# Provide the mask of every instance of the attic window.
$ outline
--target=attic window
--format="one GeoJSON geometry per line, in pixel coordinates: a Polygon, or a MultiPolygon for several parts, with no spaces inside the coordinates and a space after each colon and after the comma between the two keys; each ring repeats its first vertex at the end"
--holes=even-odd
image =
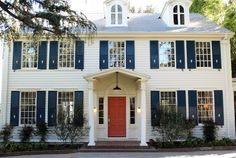
{"type": "Polygon", "coordinates": [[[173,21],[174,25],[184,25],[185,23],[185,22],[184,7],[180,5],[176,5],[175,7],[174,5],[173,12],[173,21]]]}
{"type": "Polygon", "coordinates": [[[122,24],[122,7],[119,5],[113,5],[111,8],[111,24],[115,25],[116,24],[122,24]]]}

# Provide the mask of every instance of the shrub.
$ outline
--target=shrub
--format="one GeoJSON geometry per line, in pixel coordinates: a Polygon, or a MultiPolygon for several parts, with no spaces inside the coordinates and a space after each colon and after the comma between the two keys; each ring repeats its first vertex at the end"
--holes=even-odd
{"type": "Polygon", "coordinates": [[[21,129],[20,134],[21,143],[22,142],[26,143],[24,142],[29,142],[31,137],[32,137],[33,132],[34,130],[32,126],[26,126],[26,125],[21,129]]]}
{"type": "Polygon", "coordinates": [[[203,136],[205,141],[208,142],[214,141],[216,138],[217,131],[218,129],[215,123],[211,120],[207,121],[205,121],[203,127],[203,136]]]}
{"type": "Polygon", "coordinates": [[[10,125],[6,124],[0,132],[0,136],[1,136],[5,145],[7,143],[10,142],[10,138],[12,133],[12,127],[10,125]]]}
{"type": "Polygon", "coordinates": [[[157,112],[157,116],[158,116],[157,120],[153,120],[156,121],[156,126],[154,126],[153,129],[154,131],[159,133],[160,134],[162,138],[162,142],[172,142],[175,140],[186,139],[189,137],[191,137],[191,131],[194,127],[195,126],[193,121],[189,120],[187,120],[181,115],[183,114],[178,113],[174,110],[169,109],[165,108],[159,108],[157,112]]]}
{"type": "Polygon", "coordinates": [[[40,142],[46,142],[48,132],[48,128],[46,123],[44,122],[39,124],[38,123],[37,128],[35,134],[38,136],[40,136],[40,142]]]}

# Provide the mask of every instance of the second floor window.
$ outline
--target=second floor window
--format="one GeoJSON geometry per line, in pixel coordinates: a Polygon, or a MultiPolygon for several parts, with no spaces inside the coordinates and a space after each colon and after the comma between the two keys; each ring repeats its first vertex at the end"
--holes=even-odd
{"type": "Polygon", "coordinates": [[[184,25],[185,23],[184,11],[184,7],[180,5],[176,5],[175,7],[174,5],[173,12],[173,21],[174,25],[184,25]]]}
{"type": "Polygon", "coordinates": [[[37,68],[38,62],[38,52],[37,45],[33,42],[23,42],[22,53],[22,68],[37,68]]]}
{"type": "Polygon", "coordinates": [[[73,68],[74,66],[74,60],[75,56],[74,49],[74,42],[72,41],[60,41],[59,44],[59,67],[62,68],[73,68]]]}
{"type": "Polygon", "coordinates": [[[109,44],[109,67],[125,67],[125,42],[121,41],[110,41],[109,44]]]}
{"type": "Polygon", "coordinates": [[[119,5],[113,5],[111,8],[111,24],[122,24],[122,7],[119,5]]]}
{"type": "Polygon", "coordinates": [[[211,55],[210,42],[196,42],[196,59],[197,67],[211,67],[211,63],[212,59],[211,55]]]}
{"type": "Polygon", "coordinates": [[[160,41],[159,44],[159,53],[160,67],[175,67],[175,49],[174,42],[168,41],[160,41]]]}

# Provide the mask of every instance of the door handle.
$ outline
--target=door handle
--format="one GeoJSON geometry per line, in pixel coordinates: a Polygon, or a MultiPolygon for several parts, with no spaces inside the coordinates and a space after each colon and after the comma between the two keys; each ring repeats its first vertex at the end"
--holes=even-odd
{"type": "Polygon", "coordinates": [[[110,123],[110,118],[108,118],[108,123],[110,123]]]}

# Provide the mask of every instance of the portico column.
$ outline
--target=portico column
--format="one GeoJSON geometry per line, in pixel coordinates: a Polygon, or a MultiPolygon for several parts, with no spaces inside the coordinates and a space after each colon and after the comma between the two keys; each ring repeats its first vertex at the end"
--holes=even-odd
{"type": "Polygon", "coordinates": [[[94,128],[94,114],[93,110],[94,104],[93,106],[94,102],[94,95],[93,90],[94,92],[93,80],[89,80],[88,83],[89,81],[88,88],[88,109],[89,119],[88,117],[89,123],[89,141],[88,146],[95,146],[95,135],[94,131],[95,133],[94,128]]]}
{"type": "Polygon", "coordinates": [[[146,139],[146,81],[144,80],[140,80],[140,98],[141,110],[141,114],[140,119],[141,117],[140,123],[141,121],[141,127],[140,125],[141,129],[141,141],[140,146],[147,146],[146,139]]]}

